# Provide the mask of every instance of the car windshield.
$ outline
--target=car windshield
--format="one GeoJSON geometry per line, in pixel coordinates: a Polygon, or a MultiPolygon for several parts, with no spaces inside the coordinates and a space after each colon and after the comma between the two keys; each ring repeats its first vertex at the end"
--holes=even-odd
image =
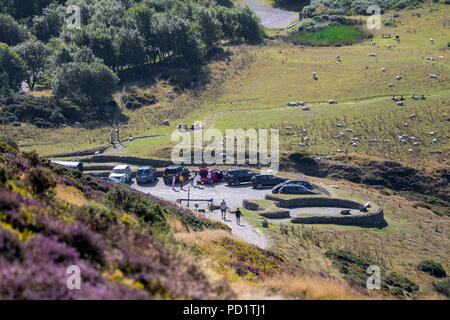
{"type": "Polygon", "coordinates": [[[127,171],[124,169],[114,169],[112,172],[112,173],[117,174],[123,174],[127,171]]]}
{"type": "Polygon", "coordinates": [[[169,168],[164,171],[169,174],[173,174],[177,172],[177,169],[173,168],[169,169],[169,168]]]}
{"type": "Polygon", "coordinates": [[[140,169],[139,171],[138,169],[138,174],[146,174],[150,173],[150,170],[146,169],[140,169]]]}

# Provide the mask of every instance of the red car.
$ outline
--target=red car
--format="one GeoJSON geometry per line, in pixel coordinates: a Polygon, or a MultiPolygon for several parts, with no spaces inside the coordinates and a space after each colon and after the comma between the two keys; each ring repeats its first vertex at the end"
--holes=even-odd
{"type": "Polygon", "coordinates": [[[201,183],[206,183],[210,184],[219,182],[223,180],[224,177],[223,172],[217,169],[209,169],[206,167],[199,167],[199,171],[201,179],[201,183]]]}

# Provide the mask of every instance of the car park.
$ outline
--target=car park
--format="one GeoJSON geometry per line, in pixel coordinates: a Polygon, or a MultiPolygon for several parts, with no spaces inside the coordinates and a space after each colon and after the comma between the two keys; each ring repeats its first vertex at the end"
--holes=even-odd
{"type": "Polygon", "coordinates": [[[173,165],[166,168],[163,174],[163,179],[164,183],[168,184],[172,182],[172,179],[174,175],[176,177],[176,181],[177,183],[180,181],[178,177],[183,176],[185,182],[189,179],[189,170],[185,168],[181,165],[173,165]]]}
{"type": "Polygon", "coordinates": [[[280,178],[273,175],[256,175],[252,177],[251,181],[253,188],[260,189],[264,187],[272,187],[278,185],[286,180],[287,179],[280,178]]]}
{"type": "Polygon", "coordinates": [[[156,169],[151,166],[141,166],[143,167],[139,167],[136,173],[136,181],[138,184],[141,183],[150,183],[156,180],[157,178],[156,173],[156,169]]]}
{"type": "Polygon", "coordinates": [[[131,170],[130,166],[126,165],[117,165],[117,166],[113,168],[112,172],[110,173],[109,178],[114,178],[120,181],[120,182],[127,183],[131,181],[131,170]]]}
{"type": "Polygon", "coordinates": [[[289,184],[290,185],[300,185],[305,187],[310,190],[313,190],[313,185],[309,181],[300,179],[289,179],[291,180],[287,180],[277,185],[272,189],[272,193],[276,194],[279,193],[280,190],[282,186],[289,184]]]}
{"type": "Polygon", "coordinates": [[[228,185],[239,185],[242,183],[246,183],[251,182],[252,177],[255,176],[255,172],[252,171],[247,169],[239,168],[235,168],[233,169],[227,170],[226,175],[225,175],[228,185]]]}
{"type": "Polygon", "coordinates": [[[279,194],[284,194],[303,195],[318,195],[321,193],[316,191],[308,189],[305,187],[301,185],[293,185],[287,184],[282,186],[279,192],[279,194]]]}

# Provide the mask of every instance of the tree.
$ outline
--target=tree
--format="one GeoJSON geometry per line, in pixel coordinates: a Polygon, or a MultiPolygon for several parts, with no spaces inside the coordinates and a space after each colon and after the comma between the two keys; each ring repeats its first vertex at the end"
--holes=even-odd
{"type": "Polygon", "coordinates": [[[201,40],[205,43],[207,51],[209,51],[218,45],[224,34],[223,33],[221,27],[221,23],[217,19],[213,10],[209,8],[200,8],[197,14],[197,19],[199,27],[199,31],[201,40]]]}
{"type": "Polygon", "coordinates": [[[65,21],[65,12],[64,7],[52,4],[43,10],[43,14],[40,16],[36,16],[33,20],[33,26],[32,28],[33,32],[40,41],[47,42],[51,37],[55,37],[59,36],[65,21]]]}
{"type": "Polygon", "coordinates": [[[125,66],[130,65],[134,67],[142,67],[145,62],[145,51],[142,38],[136,30],[121,28],[116,36],[115,42],[118,50],[118,64],[121,66],[125,66]]]}
{"type": "Polygon", "coordinates": [[[11,46],[13,46],[23,41],[26,37],[26,30],[14,20],[11,16],[4,14],[0,14],[0,41],[1,41],[11,46]]]}
{"type": "Polygon", "coordinates": [[[103,60],[104,64],[108,66],[114,70],[116,66],[116,61],[117,59],[116,54],[116,50],[114,46],[114,42],[112,37],[108,34],[107,30],[102,29],[98,29],[93,32],[89,34],[89,45],[95,55],[103,60]]]}
{"type": "Polygon", "coordinates": [[[67,97],[85,107],[85,111],[90,112],[99,113],[105,105],[111,98],[112,93],[117,89],[118,77],[113,71],[103,64],[96,62],[90,64],[83,62],[73,62],[65,64],[58,68],[52,85],[53,92],[58,98],[67,97]]]}
{"type": "Polygon", "coordinates": [[[28,76],[26,81],[31,91],[33,91],[37,82],[45,75],[45,71],[48,63],[50,54],[49,50],[45,44],[38,40],[31,39],[15,47],[14,51],[15,50],[26,64],[26,67],[28,76]]]}
{"type": "Polygon", "coordinates": [[[26,78],[26,72],[25,65],[19,55],[15,52],[6,44],[0,42],[0,84],[1,86],[0,91],[4,93],[10,90],[17,91],[20,89],[22,81],[26,78]]]}
{"type": "Polygon", "coordinates": [[[239,11],[237,18],[238,21],[237,36],[245,39],[248,41],[261,41],[264,35],[264,32],[260,24],[259,19],[248,7],[243,8],[245,9],[239,11]]]}

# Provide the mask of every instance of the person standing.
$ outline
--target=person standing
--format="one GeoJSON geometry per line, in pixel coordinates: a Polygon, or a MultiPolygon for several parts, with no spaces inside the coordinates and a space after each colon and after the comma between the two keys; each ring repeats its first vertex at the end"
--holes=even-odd
{"type": "Polygon", "coordinates": [[[236,217],[236,221],[237,225],[240,225],[240,218],[242,214],[239,208],[237,208],[237,210],[235,212],[236,217]]]}
{"type": "Polygon", "coordinates": [[[224,199],[223,200],[220,205],[221,212],[222,216],[222,220],[226,220],[226,215],[227,205],[224,199]]]}
{"type": "Polygon", "coordinates": [[[194,187],[194,184],[196,173],[194,170],[192,178],[190,176],[190,183],[191,187],[194,187]]]}
{"type": "Polygon", "coordinates": [[[179,177],[180,184],[181,188],[180,186],[180,190],[184,190],[183,187],[184,181],[184,177],[181,173],[179,177]]]}
{"type": "Polygon", "coordinates": [[[195,178],[196,182],[197,189],[198,187],[199,189],[201,182],[201,177],[199,172],[197,172],[197,174],[195,178]]]}
{"type": "Polygon", "coordinates": [[[172,180],[172,190],[175,190],[176,177],[177,176],[173,175],[172,180]]]}
{"type": "Polygon", "coordinates": [[[207,178],[209,184],[213,183],[212,182],[212,176],[211,171],[208,171],[207,178]]]}

